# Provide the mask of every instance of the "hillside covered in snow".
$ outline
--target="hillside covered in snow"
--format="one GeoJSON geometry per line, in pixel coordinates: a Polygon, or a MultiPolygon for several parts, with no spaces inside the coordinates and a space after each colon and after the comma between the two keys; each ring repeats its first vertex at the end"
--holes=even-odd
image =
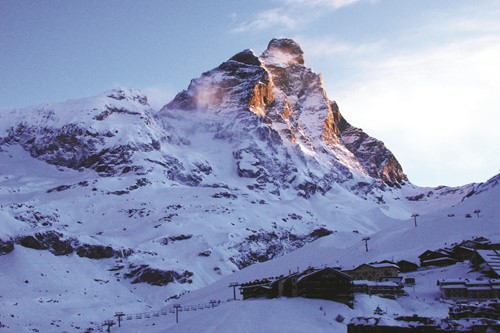
{"type": "MultiPolygon", "coordinates": [[[[100,96],[0,112],[0,332],[82,331],[96,327],[119,311],[130,314],[152,313],[178,303],[188,306],[232,297],[231,282],[243,282],[313,266],[352,267],[363,263],[385,260],[408,260],[416,262],[420,253],[479,236],[500,242],[498,175],[483,183],[454,187],[422,188],[412,184],[395,157],[383,143],[348,123],[324,89],[321,76],[306,66],[301,47],[290,39],[273,39],[260,57],[249,50],[242,51],[217,67],[202,74],[160,110],[153,110],[142,92],[126,88],[112,90],[100,96]],[[370,237],[370,251],[366,252],[363,237],[370,237]],[[418,214],[416,227],[412,215],[418,214]]],[[[282,317],[305,316],[300,325],[292,320],[288,331],[327,331],[332,326],[345,330],[345,324],[334,320],[334,313],[349,319],[369,310],[376,301],[359,296],[353,310],[331,301],[284,299],[268,301],[223,302],[208,317],[190,312],[175,330],[187,332],[210,326],[213,331],[243,331],[265,312],[277,315],[260,322],[262,331],[278,331],[282,317]]],[[[436,276],[451,274],[471,274],[464,264],[442,272],[419,273],[426,284],[405,301],[375,300],[400,313],[444,311],[445,305],[434,304],[431,284],[436,276]]],[[[133,325],[154,325],[160,331],[175,324],[168,322],[142,319],[133,325]]],[[[129,332],[140,330],[129,323],[129,332]]]]}

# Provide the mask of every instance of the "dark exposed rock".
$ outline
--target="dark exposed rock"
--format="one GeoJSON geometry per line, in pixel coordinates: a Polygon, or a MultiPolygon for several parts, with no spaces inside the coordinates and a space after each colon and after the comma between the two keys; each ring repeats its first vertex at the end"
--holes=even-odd
{"type": "Polygon", "coordinates": [[[24,247],[39,250],[45,250],[49,247],[45,245],[34,237],[34,236],[29,235],[27,236],[23,236],[17,239],[18,244],[24,247]]]}
{"type": "Polygon", "coordinates": [[[262,67],[259,59],[255,56],[251,50],[247,50],[237,54],[213,70],[203,73],[199,78],[192,80],[188,88],[180,93],[169,103],[162,110],[162,112],[168,112],[168,110],[179,109],[183,110],[208,109],[218,112],[221,109],[233,107],[236,109],[244,108],[260,116],[264,116],[266,107],[273,102],[272,84],[268,72],[262,67]]]}
{"type": "Polygon", "coordinates": [[[170,270],[166,271],[158,269],[151,268],[147,265],[134,266],[133,264],[129,266],[130,271],[124,274],[124,278],[133,279],[131,283],[135,284],[138,283],[147,283],[151,285],[160,286],[164,286],[174,282],[181,283],[181,284],[188,283],[192,283],[191,277],[194,276],[192,272],[186,270],[180,273],[175,271],[170,270]]]}
{"type": "Polygon", "coordinates": [[[73,186],[69,185],[62,185],[58,186],[58,187],[47,190],[47,193],[58,192],[64,191],[69,189],[73,186]]]}
{"type": "Polygon", "coordinates": [[[340,113],[336,102],[331,102],[334,111],[336,124],[340,131],[341,140],[345,147],[354,154],[370,176],[380,179],[390,186],[398,186],[403,185],[408,179],[404,173],[400,164],[390,150],[385,147],[384,143],[370,136],[358,128],[351,126],[340,113]]]}
{"type": "Polygon", "coordinates": [[[231,58],[229,59],[231,60],[246,64],[259,66],[262,64],[261,63],[258,57],[254,54],[252,50],[248,49],[247,49],[235,55],[231,58]]]}
{"type": "Polygon", "coordinates": [[[211,251],[210,250],[206,250],[201,252],[197,255],[199,256],[204,257],[209,257],[211,255],[211,251]]]}
{"type": "Polygon", "coordinates": [[[219,198],[236,199],[237,197],[237,195],[233,194],[234,193],[224,192],[219,192],[221,193],[216,193],[211,196],[214,198],[219,198]]]}
{"type": "Polygon", "coordinates": [[[262,262],[270,260],[283,254],[301,247],[308,243],[313,241],[319,238],[327,236],[334,232],[322,227],[312,231],[309,235],[297,235],[286,230],[276,231],[260,231],[246,237],[244,241],[230,248],[237,250],[239,254],[229,258],[239,269],[241,269],[258,262],[262,262]]]}
{"type": "Polygon", "coordinates": [[[31,227],[36,227],[40,225],[45,226],[51,226],[59,221],[59,214],[55,212],[45,212],[43,213],[32,208],[29,208],[19,213],[15,215],[14,214],[14,218],[20,221],[28,223],[31,227]]]}
{"type": "Polygon", "coordinates": [[[315,240],[319,238],[327,236],[333,233],[334,232],[330,230],[323,227],[316,229],[307,236],[312,240],[315,240]]]}
{"type": "Polygon", "coordinates": [[[0,239],[0,255],[4,255],[9,253],[13,251],[14,249],[14,242],[11,240],[4,240],[0,239]]]}
{"type": "Polygon", "coordinates": [[[94,245],[84,244],[78,248],[76,252],[78,256],[87,258],[92,259],[99,259],[110,258],[114,257],[115,253],[115,252],[112,247],[108,246],[98,245],[94,245]]]}
{"type": "Polygon", "coordinates": [[[117,88],[119,89],[114,89],[106,96],[117,100],[121,100],[128,99],[132,101],[137,101],[141,104],[144,105],[148,105],[148,101],[146,96],[142,95],[137,91],[130,89],[125,89],[117,88]]]}
{"type": "Polygon", "coordinates": [[[34,236],[30,235],[22,236],[17,239],[17,243],[22,246],[25,247],[38,250],[49,250],[53,254],[57,256],[66,255],[71,254],[74,250],[73,245],[76,241],[73,239],[64,239],[62,234],[58,232],[54,231],[48,231],[43,233],[36,233],[34,236]]]}
{"type": "Polygon", "coordinates": [[[161,239],[160,242],[163,245],[167,245],[171,242],[186,240],[191,239],[193,235],[191,234],[180,234],[182,235],[177,235],[166,237],[161,239]]]}

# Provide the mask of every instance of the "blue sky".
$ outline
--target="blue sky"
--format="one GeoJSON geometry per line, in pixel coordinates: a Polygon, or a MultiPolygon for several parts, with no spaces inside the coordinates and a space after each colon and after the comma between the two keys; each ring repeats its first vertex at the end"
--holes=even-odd
{"type": "Polygon", "coordinates": [[[329,97],[337,102],[348,121],[384,142],[395,154],[412,182],[421,186],[454,185],[484,181],[498,172],[500,167],[500,22],[500,1],[496,0],[246,0],[181,1],[78,0],[0,0],[0,108],[18,107],[96,95],[116,86],[124,86],[144,90],[155,107],[162,105],[188,85],[191,80],[242,50],[250,47],[259,55],[272,37],[290,37],[300,43],[305,52],[306,64],[323,75],[329,97]]]}

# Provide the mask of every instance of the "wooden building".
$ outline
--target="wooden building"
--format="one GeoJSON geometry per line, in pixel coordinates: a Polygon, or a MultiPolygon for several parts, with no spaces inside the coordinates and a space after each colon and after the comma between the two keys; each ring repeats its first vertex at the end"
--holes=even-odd
{"type": "Polygon", "coordinates": [[[351,276],[354,280],[358,280],[379,281],[385,277],[397,277],[399,272],[399,268],[397,265],[390,263],[374,263],[372,264],[363,264],[351,270],[349,270],[343,272],[351,276]]]}
{"type": "Polygon", "coordinates": [[[327,299],[343,303],[352,306],[353,298],[353,290],[352,277],[338,270],[331,268],[324,268],[304,275],[299,277],[297,280],[298,295],[307,298],[327,299]]]}
{"type": "Polygon", "coordinates": [[[494,319],[484,318],[474,318],[466,320],[461,320],[432,318],[415,316],[402,316],[393,318],[380,316],[374,317],[354,317],[347,326],[347,333],[425,333],[442,332],[455,333],[459,332],[464,333],[476,333],[499,332],[500,328],[500,321],[494,319]]]}
{"type": "Polygon", "coordinates": [[[500,278],[500,250],[480,250],[476,249],[473,256],[472,256],[470,261],[475,270],[479,271],[491,277],[496,278],[500,278]]]}
{"type": "Polygon", "coordinates": [[[354,292],[363,293],[371,295],[378,295],[382,297],[389,298],[395,298],[404,294],[403,284],[391,281],[378,282],[363,280],[355,280],[353,283],[353,288],[354,292]]]}
{"type": "Polygon", "coordinates": [[[446,249],[439,249],[435,251],[428,250],[423,253],[419,256],[420,262],[420,267],[435,266],[446,266],[454,264],[458,262],[455,258],[454,260],[452,250],[446,249]]]}
{"type": "Polygon", "coordinates": [[[262,280],[257,280],[250,282],[242,283],[240,286],[240,292],[242,296],[243,300],[250,298],[271,298],[276,297],[275,293],[272,287],[274,280],[268,279],[260,279],[262,280]]]}
{"type": "Polygon", "coordinates": [[[444,279],[438,280],[438,284],[441,290],[443,298],[450,299],[464,299],[483,300],[498,299],[500,296],[500,280],[496,279],[483,279],[479,280],[469,279],[444,279]]]}
{"type": "Polygon", "coordinates": [[[419,267],[417,264],[406,260],[401,260],[396,263],[399,268],[400,272],[402,272],[403,273],[416,271],[419,267]]]}
{"type": "Polygon", "coordinates": [[[240,291],[244,300],[250,298],[300,297],[327,299],[343,303],[351,306],[353,301],[352,290],[352,277],[336,269],[330,268],[323,268],[319,269],[310,268],[300,273],[294,273],[287,276],[282,276],[274,278],[263,279],[241,284],[240,291]]]}

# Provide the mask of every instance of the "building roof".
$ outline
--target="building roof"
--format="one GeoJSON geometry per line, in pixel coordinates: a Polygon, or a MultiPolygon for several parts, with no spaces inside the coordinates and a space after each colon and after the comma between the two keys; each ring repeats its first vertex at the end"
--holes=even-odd
{"type": "Polygon", "coordinates": [[[440,258],[425,260],[421,262],[424,263],[431,263],[436,262],[436,263],[440,262],[447,261],[457,262],[457,260],[453,258],[449,257],[438,257],[440,258]]]}
{"type": "Polygon", "coordinates": [[[376,268],[388,268],[390,267],[395,268],[399,270],[399,266],[395,264],[387,263],[376,263],[374,264],[369,264],[369,266],[376,268]]]}
{"type": "Polygon", "coordinates": [[[364,280],[354,280],[353,283],[355,285],[377,286],[395,287],[399,287],[400,286],[398,283],[391,281],[379,282],[364,280]]]}
{"type": "Polygon", "coordinates": [[[299,282],[306,278],[321,272],[327,270],[333,272],[338,275],[347,279],[352,280],[352,277],[349,275],[338,270],[328,267],[320,269],[319,269],[307,274],[302,275],[297,281],[298,282],[299,282]]]}
{"type": "Polygon", "coordinates": [[[485,261],[487,265],[491,267],[491,268],[497,276],[500,276],[500,250],[476,250],[476,253],[485,261]]]}

